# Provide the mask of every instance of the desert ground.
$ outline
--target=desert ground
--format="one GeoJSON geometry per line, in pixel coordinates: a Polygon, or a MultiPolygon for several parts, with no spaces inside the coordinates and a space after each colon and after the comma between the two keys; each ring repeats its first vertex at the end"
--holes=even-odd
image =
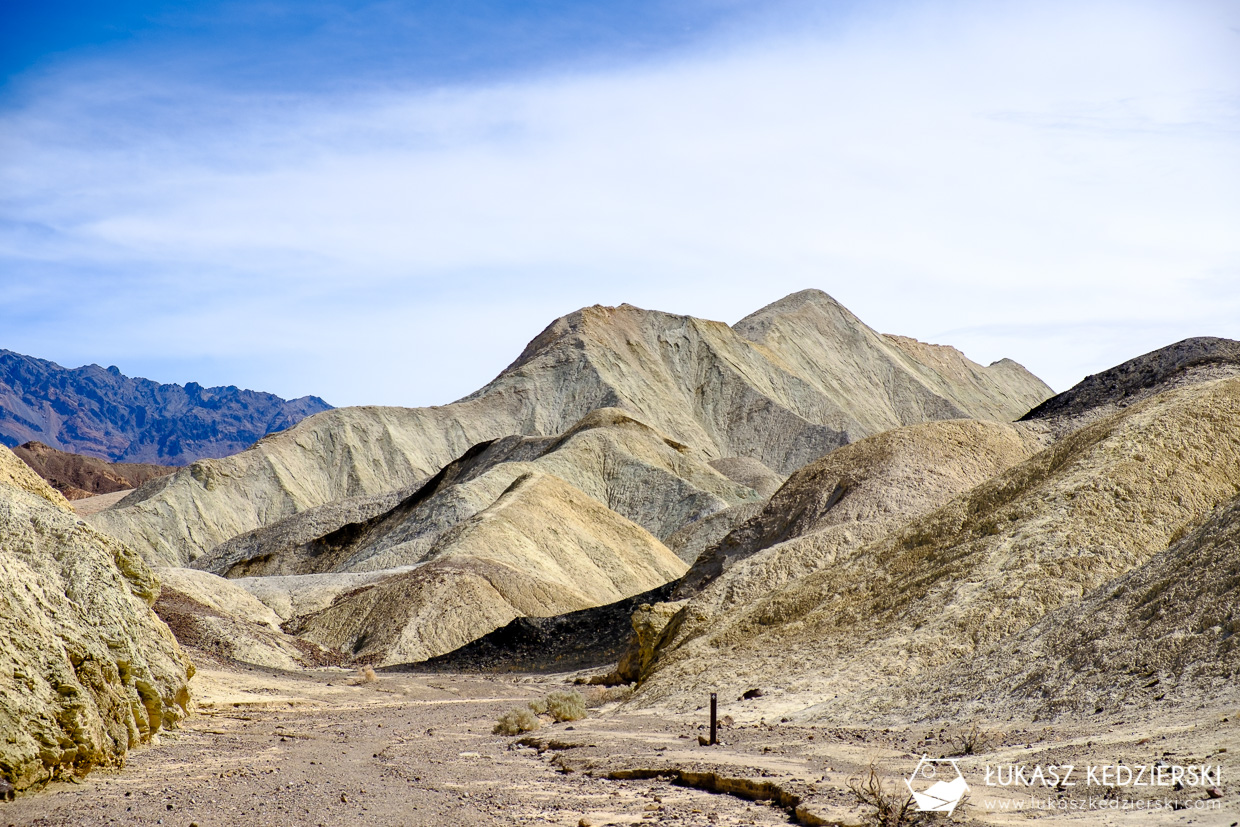
{"type": "MultiPolygon", "coordinates": [[[[859,805],[848,786],[876,765],[893,792],[921,755],[951,755],[967,732],[963,728],[928,726],[894,729],[815,727],[793,724],[779,698],[719,698],[719,746],[700,746],[708,721],[706,709],[680,715],[628,710],[611,700],[574,723],[548,723],[521,738],[492,734],[495,719],[505,711],[558,689],[592,690],[571,684],[580,675],[489,675],[378,673],[373,681],[353,670],[280,671],[205,661],[195,679],[196,712],[153,745],[132,752],[121,770],[98,771],[75,783],[59,782],[0,806],[0,823],[12,825],[171,825],[209,827],[240,825],[574,825],[863,824],[873,809],[859,805]]],[[[964,806],[936,823],[1013,825],[1024,824],[1192,825],[1230,827],[1240,821],[1240,802],[1229,782],[1227,757],[1240,751],[1240,709],[1128,722],[982,726],[981,752],[958,759],[968,779],[981,779],[983,764],[1148,764],[1156,761],[1223,764],[1224,799],[1210,800],[1200,789],[1136,794],[1142,805],[1102,796],[1073,795],[1073,790],[1040,789],[1031,797],[974,783],[964,806]]]]}

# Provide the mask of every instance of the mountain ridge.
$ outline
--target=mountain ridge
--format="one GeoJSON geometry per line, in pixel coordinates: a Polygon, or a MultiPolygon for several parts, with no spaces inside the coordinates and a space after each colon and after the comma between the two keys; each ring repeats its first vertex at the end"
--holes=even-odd
{"type": "Polygon", "coordinates": [[[934,352],[936,365],[919,362],[918,348],[898,345],[867,327],[822,291],[803,291],[747,317],[738,326],[633,307],[586,307],[551,322],[491,383],[453,404],[427,408],[347,408],[321,413],[226,460],[204,460],[144,488],[92,519],[167,565],[182,565],[222,542],[335,499],[377,494],[423,481],[479,442],[514,435],[549,437],[563,433],[593,410],[616,407],[674,441],[692,447],[707,460],[746,456],[781,477],[841,445],[891,427],[933,419],[968,417],[1014,419],[1051,394],[1051,389],[1027,371],[977,366],[953,348],[934,352]]]}
{"type": "Polygon", "coordinates": [[[180,386],[122,374],[114,365],[106,368],[93,364],[70,369],[51,361],[0,349],[0,442],[12,448],[34,440],[59,450],[117,462],[183,466],[199,459],[223,457],[243,450],[267,434],[290,427],[310,415],[332,408],[325,401],[311,395],[287,401],[273,394],[227,386],[205,388],[193,381],[180,386]]]}

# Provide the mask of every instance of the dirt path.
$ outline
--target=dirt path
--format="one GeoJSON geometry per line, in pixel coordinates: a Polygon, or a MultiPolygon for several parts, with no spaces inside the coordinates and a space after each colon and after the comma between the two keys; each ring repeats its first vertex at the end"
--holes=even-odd
{"type": "Polygon", "coordinates": [[[177,731],[163,734],[159,745],[133,752],[123,771],[96,771],[80,783],[57,783],[45,791],[0,806],[0,825],[171,825],[209,827],[241,825],[424,825],[579,824],[583,817],[592,825],[655,823],[788,824],[778,809],[653,781],[618,782],[560,771],[551,754],[515,745],[515,739],[491,734],[491,726],[503,711],[562,686],[561,682],[538,678],[487,679],[447,676],[384,676],[369,685],[348,674],[319,673],[294,675],[263,670],[203,670],[195,680],[201,710],[177,731]]]}
{"type": "MultiPolygon", "coordinates": [[[[95,772],[80,783],[63,783],[0,807],[0,825],[177,825],[184,827],[385,825],[551,825],[718,824],[859,823],[864,814],[847,788],[874,761],[896,774],[912,767],[920,754],[940,754],[953,733],[922,729],[898,730],[800,728],[780,719],[778,706],[749,702],[722,707],[745,721],[721,728],[722,746],[699,747],[706,715],[666,717],[601,709],[582,722],[545,726],[526,741],[491,734],[493,721],[505,710],[565,685],[562,677],[385,674],[370,684],[344,672],[275,673],[260,669],[205,668],[194,678],[200,712],[156,746],[136,751],[122,771],[95,772]]],[[[982,762],[1140,762],[1144,755],[1219,763],[1240,751],[1240,717],[1205,712],[1196,720],[1122,726],[1010,728],[984,755],[961,759],[961,768],[977,780],[982,762]]],[[[992,802],[1018,798],[995,790],[972,789],[972,806],[956,814],[956,823],[1159,825],[1230,827],[1240,820],[1239,789],[1225,773],[1226,796],[1211,809],[1194,808],[1201,791],[1176,793],[1188,809],[1133,812],[1005,811],[992,802]]]]}

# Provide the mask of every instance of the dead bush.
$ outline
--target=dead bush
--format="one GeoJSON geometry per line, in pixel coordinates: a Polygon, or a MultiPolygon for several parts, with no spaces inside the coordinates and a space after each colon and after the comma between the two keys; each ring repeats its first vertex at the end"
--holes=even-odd
{"type": "Polygon", "coordinates": [[[875,765],[871,763],[866,777],[849,779],[848,788],[864,811],[864,823],[873,827],[916,827],[929,823],[929,814],[918,811],[912,796],[895,784],[885,784],[875,765]]]}
{"type": "Polygon", "coordinates": [[[584,695],[586,708],[597,708],[609,703],[627,701],[632,695],[634,690],[632,685],[625,685],[608,687],[595,685],[588,688],[584,695]]]}
{"type": "Polygon", "coordinates": [[[357,677],[354,680],[350,681],[350,685],[356,686],[375,683],[378,681],[378,677],[372,666],[366,665],[358,669],[357,677]]]}
{"type": "Polygon", "coordinates": [[[493,733],[512,736],[539,729],[540,723],[538,718],[530,706],[514,708],[501,716],[493,729],[493,733]]]}
{"type": "Polygon", "coordinates": [[[952,754],[959,756],[975,755],[989,751],[995,744],[996,738],[995,734],[982,730],[975,721],[968,728],[957,733],[950,741],[956,751],[952,754]]]}

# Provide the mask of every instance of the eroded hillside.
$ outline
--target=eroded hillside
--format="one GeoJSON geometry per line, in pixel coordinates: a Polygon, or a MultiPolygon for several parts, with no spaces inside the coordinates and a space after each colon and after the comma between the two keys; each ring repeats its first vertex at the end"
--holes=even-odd
{"type": "Polygon", "coordinates": [[[335,500],[384,493],[423,481],[478,443],[513,435],[557,436],[598,408],[617,407],[708,460],[749,457],[781,477],[842,444],[897,426],[929,420],[965,417],[1014,419],[1050,394],[1049,388],[1015,364],[1005,361],[983,368],[954,350],[876,334],[823,292],[805,290],[729,325],[624,306],[587,308],[553,322],[494,382],[455,404],[425,409],[356,408],[325,412],[230,458],[199,461],[165,480],[153,482],[92,520],[163,564],[182,565],[234,537],[335,500]]]}
{"type": "MultiPolygon", "coordinates": [[[[1070,433],[1036,454],[876,540],[837,551],[817,572],[781,583],[759,564],[741,580],[752,600],[723,600],[707,591],[686,605],[671,623],[642,690],[643,703],[679,703],[690,687],[720,686],[729,691],[762,684],[804,697],[811,716],[826,719],[901,719],[930,713],[914,701],[926,676],[949,674],[984,650],[1004,653],[1005,663],[1020,665],[1030,650],[1008,645],[1015,636],[1062,608],[1062,622],[1070,624],[1077,601],[1110,581],[1144,566],[1240,492],[1240,379],[1221,379],[1165,391],[1070,433]],[[772,652],[795,652],[796,658],[772,658],[772,652]]],[[[776,544],[749,559],[795,554],[776,544]]],[[[812,533],[784,545],[812,543],[812,533]]],[[[821,497],[821,489],[809,495],[810,504],[821,497]]]]}
{"type": "Polygon", "coordinates": [[[6,448],[0,447],[0,637],[6,642],[0,653],[0,727],[6,736],[0,744],[0,772],[18,791],[56,778],[83,775],[95,767],[120,765],[128,751],[184,717],[190,701],[188,682],[194,670],[166,625],[150,610],[161,588],[153,572],[133,550],[79,521],[62,498],[6,448]]]}

